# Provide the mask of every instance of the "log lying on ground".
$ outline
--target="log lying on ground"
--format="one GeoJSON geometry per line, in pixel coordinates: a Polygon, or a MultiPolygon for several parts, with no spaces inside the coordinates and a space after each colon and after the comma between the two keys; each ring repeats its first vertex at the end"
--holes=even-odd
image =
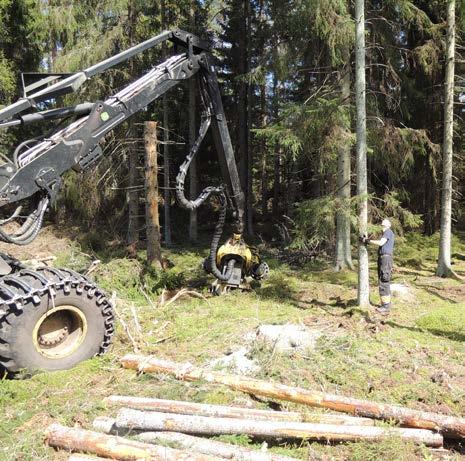
{"type": "Polygon", "coordinates": [[[129,408],[144,410],[152,410],[167,413],[217,417],[227,417],[245,419],[276,421],[293,421],[304,422],[304,421],[317,423],[368,426],[374,426],[374,419],[354,417],[343,415],[320,414],[316,413],[304,414],[297,412],[276,411],[242,408],[219,405],[202,404],[182,401],[137,397],[112,395],[103,400],[107,403],[123,406],[129,408]]]}
{"type": "Polygon", "coordinates": [[[68,461],[108,461],[108,458],[103,458],[89,455],[81,454],[72,454],[68,459],[68,461]]]}
{"type": "Polygon", "coordinates": [[[228,459],[234,459],[234,461],[298,461],[294,458],[275,454],[265,451],[261,451],[208,439],[193,436],[175,432],[144,432],[134,436],[139,440],[143,442],[154,443],[170,443],[179,448],[205,454],[217,456],[228,459]]]}
{"type": "Polygon", "coordinates": [[[98,456],[115,460],[124,461],[217,461],[221,458],[200,454],[195,454],[184,451],[169,448],[126,439],[119,437],[108,435],[86,430],[66,427],[59,424],[51,424],[46,431],[46,443],[51,446],[72,451],[80,451],[90,453],[94,453],[98,456]]]}
{"type": "Polygon", "coordinates": [[[427,430],[419,429],[390,428],[359,426],[350,426],[289,422],[243,420],[231,418],[220,418],[186,415],[169,414],[150,411],[146,412],[132,409],[121,409],[118,413],[116,420],[116,427],[148,431],[167,431],[206,435],[243,434],[254,436],[280,438],[297,438],[326,441],[377,441],[395,437],[432,447],[441,447],[443,443],[442,435],[427,430]]]}
{"type": "Polygon", "coordinates": [[[187,381],[204,380],[208,382],[226,385],[233,389],[252,394],[290,401],[316,407],[320,407],[370,418],[390,420],[409,427],[428,429],[441,431],[445,436],[453,438],[465,438],[465,418],[447,416],[441,414],[410,409],[390,404],[384,404],[299,388],[264,381],[246,377],[202,370],[187,363],[178,363],[145,356],[129,354],[122,358],[121,362],[124,367],[146,372],[168,373],[187,381]]]}

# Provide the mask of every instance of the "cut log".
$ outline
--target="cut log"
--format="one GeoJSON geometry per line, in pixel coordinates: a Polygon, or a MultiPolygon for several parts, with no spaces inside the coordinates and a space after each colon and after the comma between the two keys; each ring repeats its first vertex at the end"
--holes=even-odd
{"type": "Polygon", "coordinates": [[[124,438],[108,435],[86,430],[66,427],[59,424],[52,424],[46,430],[46,443],[53,447],[65,449],[71,451],[80,451],[115,460],[124,461],[217,461],[221,458],[200,454],[193,454],[188,452],[126,439],[124,438]]]}
{"type": "Polygon", "coordinates": [[[72,454],[68,459],[68,461],[108,461],[108,458],[103,458],[89,455],[81,454],[72,454]]]}
{"type": "Polygon", "coordinates": [[[280,438],[294,438],[335,442],[344,441],[379,441],[394,437],[433,447],[441,447],[443,443],[442,435],[427,430],[419,429],[391,428],[356,426],[347,426],[291,422],[261,421],[209,417],[160,413],[152,411],[146,412],[130,409],[121,409],[118,413],[116,420],[116,427],[147,431],[168,431],[207,435],[242,434],[254,436],[280,438]]]}
{"type": "Polygon", "coordinates": [[[390,420],[409,427],[428,429],[440,431],[446,436],[452,438],[465,438],[465,418],[448,416],[436,413],[416,410],[390,404],[386,404],[331,394],[264,381],[246,377],[211,371],[205,371],[190,364],[173,362],[140,355],[128,354],[120,360],[124,367],[146,372],[170,373],[180,379],[188,381],[202,380],[212,383],[222,384],[234,389],[242,391],[250,394],[259,395],[332,410],[370,418],[390,420]]]}
{"type": "Polygon", "coordinates": [[[174,432],[142,432],[135,437],[142,442],[155,443],[168,443],[175,447],[200,453],[217,456],[227,459],[232,459],[235,461],[297,461],[296,458],[278,455],[265,451],[259,451],[248,448],[221,442],[174,432]]]}
{"type": "Polygon", "coordinates": [[[374,420],[367,418],[361,418],[342,415],[320,414],[316,413],[302,414],[297,412],[275,411],[234,407],[219,405],[204,404],[181,401],[149,398],[113,395],[103,399],[105,403],[122,406],[134,409],[159,411],[165,413],[173,413],[191,415],[246,419],[276,421],[287,421],[312,422],[316,423],[349,425],[370,426],[374,426],[374,420]]]}

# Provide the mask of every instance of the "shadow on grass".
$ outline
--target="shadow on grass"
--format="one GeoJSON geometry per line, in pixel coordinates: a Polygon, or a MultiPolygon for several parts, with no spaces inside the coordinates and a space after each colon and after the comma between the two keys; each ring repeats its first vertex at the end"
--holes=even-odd
{"type": "Polygon", "coordinates": [[[450,331],[442,330],[435,328],[427,328],[425,327],[421,328],[403,325],[397,323],[391,320],[385,320],[384,323],[389,326],[393,328],[403,329],[414,332],[423,333],[427,332],[435,336],[443,337],[457,342],[465,342],[465,334],[457,331],[450,331]]]}

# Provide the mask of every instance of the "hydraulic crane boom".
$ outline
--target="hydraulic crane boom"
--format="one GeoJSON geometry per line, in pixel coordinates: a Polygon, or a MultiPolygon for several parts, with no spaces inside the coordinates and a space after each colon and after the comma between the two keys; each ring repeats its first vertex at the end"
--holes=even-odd
{"type": "Polygon", "coordinates": [[[62,174],[71,169],[79,171],[88,168],[102,155],[101,140],[113,129],[181,82],[197,74],[203,106],[202,121],[198,138],[180,169],[176,184],[176,195],[181,205],[189,209],[197,208],[212,194],[219,196],[221,207],[219,222],[212,242],[210,255],[205,265],[206,269],[223,282],[230,281],[233,286],[240,285],[246,272],[259,279],[267,269],[260,262],[258,257],[242,240],[244,213],[244,196],[242,192],[217,80],[208,46],[200,38],[183,31],[178,30],[165,32],[85,70],[71,75],[46,75],[24,87],[24,98],[0,111],[0,128],[76,116],[75,121],[44,138],[25,141],[15,149],[12,161],[0,166],[0,207],[27,199],[36,199],[36,206],[17,233],[7,233],[1,227],[19,215],[20,207],[7,219],[0,221],[0,241],[21,245],[29,244],[38,235],[46,209],[56,198],[62,184],[62,174]],[[78,89],[90,78],[133,57],[137,54],[168,40],[186,49],[183,53],[172,56],[106,100],[82,103],[75,106],[41,111],[36,111],[41,104],[78,89]],[[184,194],[184,182],[190,163],[209,127],[211,127],[225,186],[206,187],[195,200],[188,200],[184,194]],[[234,234],[229,246],[217,255],[218,243],[224,222],[227,202],[232,206],[234,219],[233,228],[234,234]],[[239,260],[242,266],[241,276],[231,277],[239,260]],[[227,269],[217,268],[227,262],[227,269]]]}
{"type": "MultiPolygon", "coordinates": [[[[178,84],[197,75],[203,109],[198,137],[180,168],[176,180],[176,195],[180,204],[188,209],[196,209],[214,194],[220,202],[219,219],[211,242],[210,253],[204,264],[206,270],[216,277],[211,290],[218,294],[227,289],[248,287],[248,276],[259,280],[268,274],[268,267],[243,239],[244,200],[212,59],[207,44],[192,34],[178,30],[163,33],[84,70],[73,74],[23,74],[23,97],[15,103],[0,110],[0,129],[53,120],[62,120],[51,133],[20,143],[0,167],[0,207],[9,212],[10,217],[0,220],[0,241],[24,246],[34,240],[41,228],[46,210],[56,199],[62,185],[62,175],[69,170],[83,171],[103,155],[101,143],[109,132],[178,84]],[[168,40],[183,49],[110,97],[94,102],[85,102],[69,107],[46,109],[62,95],[76,91],[90,78],[130,59],[143,51],[168,40]],[[184,184],[189,166],[209,128],[211,128],[223,178],[223,185],[205,187],[196,199],[185,197],[184,184]],[[233,210],[233,236],[218,249],[228,204],[233,210]],[[22,222],[15,232],[11,230],[10,222],[22,222]]],[[[114,331],[114,316],[111,301],[93,282],[70,270],[45,267],[32,271],[10,256],[0,253],[0,366],[11,372],[42,369],[55,370],[69,368],[83,360],[106,351],[114,331]]]]}

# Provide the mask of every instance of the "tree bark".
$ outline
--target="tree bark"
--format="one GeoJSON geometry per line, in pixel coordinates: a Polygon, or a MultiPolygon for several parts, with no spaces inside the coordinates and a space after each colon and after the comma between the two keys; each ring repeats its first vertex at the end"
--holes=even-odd
{"type": "Polygon", "coordinates": [[[68,461],[108,461],[108,458],[97,457],[89,455],[79,454],[72,454],[68,459],[68,461]]]}
{"type": "MultiPolygon", "coordinates": [[[[261,188],[261,203],[262,219],[264,222],[267,217],[268,213],[268,188],[267,181],[268,183],[267,172],[267,153],[266,142],[262,139],[260,142],[260,154],[261,158],[260,162],[261,188]]],[[[260,88],[260,97],[261,119],[261,129],[265,128],[267,124],[266,99],[266,85],[262,84],[260,88]]]]}
{"type": "Polygon", "coordinates": [[[222,384],[234,389],[255,395],[259,395],[332,410],[370,418],[391,420],[405,426],[435,430],[441,431],[445,435],[454,438],[465,438],[465,418],[447,416],[436,413],[413,410],[403,407],[390,404],[379,403],[299,388],[258,380],[251,378],[216,372],[209,372],[195,367],[187,363],[178,363],[139,355],[129,354],[120,359],[123,367],[145,372],[167,373],[187,381],[203,380],[210,383],[222,384]]]}
{"type": "Polygon", "coordinates": [[[312,422],[316,423],[349,425],[370,426],[374,425],[374,420],[367,418],[359,418],[342,415],[320,414],[315,413],[307,414],[302,414],[298,412],[277,411],[243,408],[178,401],[138,397],[120,396],[113,395],[104,399],[105,403],[112,404],[134,409],[147,410],[153,410],[161,412],[191,415],[247,419],[270,421],[281,421],[312,422]]]}
{"type": "MultiPolygon", "coordinates": [[[[191,149],[196,139],[196,79],[195,77],[188,80],[189,100],[189,149],[191,149]]],[[[189,169],[189,193],[192,200],[197,196],[197,162],[195,156],[191,162],[189,169]]],[[[192,208],[189,213],[189,239],[192,243],[196,243],[198,239],[198,231],[197,210],[192,208]]],[[[192,33],[195,28],[195,1],[190,4],[189,18],[190,30],[192,33]]]]}
{"type": "Polygon", "coordinates": [[[137,147],[134,143],[135,135],[133,122],[129,121],[129,133],[130,143],[128,147],[128,189],[127,193],[128,213],[128,220],[127,243],[130,245],[138,241],[139,237],[139,222],[138,217],[139,213],[138,170],[138,156],[137,147]]]}
{"type": "MultiPolygon", "coordinates": [[[[340,208],[337,212],[336,219],[336,241],[335,264],[335,270],[339,271],[347,269],[353,269],[351,253],[350,228],[350,210],[351,182],[351,157],[350,153],[351,149],[349,144],[346,142],[339,147],[338,154],[337,195],[340,202],[340,208]]],[[[350,54],[347,52],[347,64],[345,68],[342,72],[341,81],[341,97],[344,105],[350,106],[350,91],[351,87],[350,70],[350,54]]]]}
{"type": "Polygon", "coordinates": [[[147,249],[147,264],[162,269],[162,264],[158,202],[158,163],[157,159],[158,151],[157,147],[158,143],[157,136],[157,123],[153,121],[147,121],[145,125],[144,135],[146,156],[145,173],[146,201],[146,219],[147,249]]]}
{"type": "Polygon", "coordinates": [[[443,277],[448,277],[453,275],[451,264],[451,225],[452,217],[453,163],[453,142],[454,98],[455,56],[455,35],[456,31],[455,22],[455,0],[448,0],[447,7],[446,61],[445,88],[444,123],[443,156],[443,169],[441,211],[440,235],[438,265],[436,271],[436,275],[443,277]]]}
{"type": "Polygon", "coordinates": [[[186,450],[238,461],[296,461],[296,459],[267,452],[259,451],[240,446],[199,437],[197,437],[175,432],[142,432],[135,437],[142,442],[155,443],[168,443],[173,446],[186,450]]]}
{"type": "Polygon", "coordinates": [[[46,443],[51,446],[67,450],[88,452],[107,458],[123,461],[137,461],[141,460],[150,461],[210,461],[219,460],[220,458],[199,454],[195,454],[184,451],[149,444],[86,430],[66,427],[58,424],[51,424],[46,431],[46,443]]]}
{"type": "Polygon", "coordinates": [[[220,418],[186,415],[168,414],[151,411],[147,412],[129,409],[121,409],[118,413],[116,420],[116,427],[141,430],[169,431],[208,435],[241,434],[260,437],[287,438],[293,438],[325,441],[329,442],[350,441],[378,441],[396,437],[416,443],[434,447],[442,447],[443,439],[441,435],[424,429],[385,428],[377,427],[328,425],[307,423],[245,420],[232,418],[220,418]]]}
{"type": "MultiPolygon", "coordinates": [[[[356,148],[357,154],[356,164],[357,174],[357,193],[359,201],[359,235],[367,235],[368,221],[367,180],[367,165],[366,124],[366,86],[365,63],[365,23],[364,0],[355,0],[356,32],[356,67],[355,71],[356,77],[355,85],[356,99],[357,123],[357,144],[356,148]]],[[[369,306],[369,278],[368,255],[367,247],[363,244],[359,242],[358,251],[358,305],[364,307],[369,306]]]]}
{"type": "MultiPolygon", "coordinates": [[[[166,94],[162,96],[163,118],[163,135],[164,147],[163,151],[164,155],[163,164],[164,190],[164,239],[165,245],[169,246],[172,244],[171,231],[171,218],[170,201],[171,197],[170,190],[170,166],[169,141],[169,126],[168,103],[166,94]]],[[[160,9],[161,7],[161,19],[162,27],[165,31],[168,27],[166,17],[166,7],[165,0],[161,0],[160,9]]],[[[166,44],[162,44],[162,55],[164,59],[167,55],[166,44]]]]}
{"type": "MultiPolygon", "coordinates": [[[[251,83],[247,81],[247,114],[246,135],[247,157],[246,195],[246,218],[247,232],[249,236],[254,236],[253,219],[253,204],[254,200],[253,193],[253,179],[252,175],[253,169],[253,152],[251,142],[252,114],[252,105],[253,91],[251,83]]],[[[246,26],[247,30],[246,39],[246,74],[249,74],[251,69],[252,42],[251,25],[252,20],[251,15],[251,2],[246,0],[245,2],[246,14],[246,26]]]]}

